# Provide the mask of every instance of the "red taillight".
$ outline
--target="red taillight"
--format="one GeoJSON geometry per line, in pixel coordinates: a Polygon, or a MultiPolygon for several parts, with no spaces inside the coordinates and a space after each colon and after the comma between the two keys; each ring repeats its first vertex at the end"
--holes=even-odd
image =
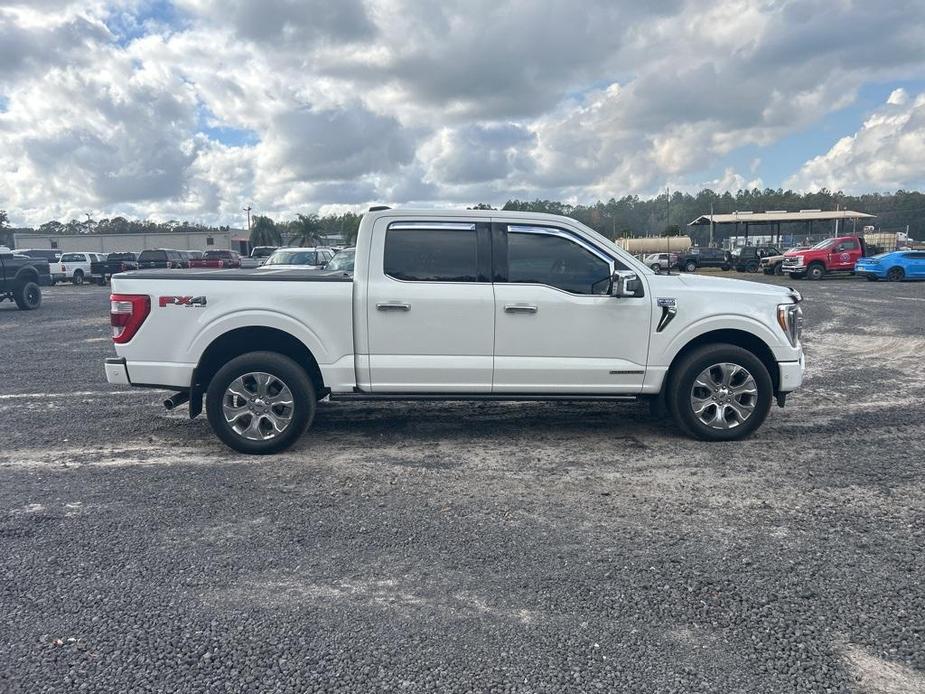
{"type": "Polygon", "coordinates": [[[111,322],[113,343],[122,344],[129,342],[138,330],[150,312],[150,298],[146,295],[122,294],[111,294],[111,322]]]}

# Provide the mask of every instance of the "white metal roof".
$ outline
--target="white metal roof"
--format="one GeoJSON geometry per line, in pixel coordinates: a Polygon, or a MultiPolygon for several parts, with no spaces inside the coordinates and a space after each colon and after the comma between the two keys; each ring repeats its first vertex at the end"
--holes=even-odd
{"type": "Polygon", "coordinates": [[[832,220],[851,219],[874,218],[875,215],[848,210],[828,211],[810,210],[795,212],[776,211],[768,212],[761,212],[739,211],[732,213],[707,215],[702,215],[690,222],[688,226],[710,224],[711,220],[716,224],[741,223],[757,224],[783,222],[828,221],[832,220]]]}

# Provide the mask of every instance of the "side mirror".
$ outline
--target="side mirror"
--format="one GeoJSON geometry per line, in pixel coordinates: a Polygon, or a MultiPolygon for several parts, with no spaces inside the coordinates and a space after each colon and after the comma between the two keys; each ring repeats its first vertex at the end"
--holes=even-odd
{"type": "Polygon", "coordinates": [[[610,295],[617,297],[635,297],[641,295],[642,283],[635,272],[624,270],[616,270],[611,279],[611,288],[610,295]]]}

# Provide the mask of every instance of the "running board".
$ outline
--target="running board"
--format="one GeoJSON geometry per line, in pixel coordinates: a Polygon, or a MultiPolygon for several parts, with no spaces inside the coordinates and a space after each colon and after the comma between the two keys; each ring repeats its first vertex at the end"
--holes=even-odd
{"type": "Polygon", "coordinates": [[[541,401],[634,401],[639,398],[635,395],[570,395],[566,394],[554,395],[519,394],[427,394],[405,393],[369,393],[355,392],[353,393],[332,393],[328,396],[330,401],[483,401],[518,402],[541,401]]]}

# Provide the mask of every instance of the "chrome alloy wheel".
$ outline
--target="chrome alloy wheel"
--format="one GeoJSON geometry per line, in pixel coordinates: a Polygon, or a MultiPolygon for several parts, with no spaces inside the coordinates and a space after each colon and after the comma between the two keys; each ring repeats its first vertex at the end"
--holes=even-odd
{"type": "Polygon", "coordinates": [[[293,395],[288,386],[276,376],[265,372],[252,372],[244,374],[237,378],[226,388],[222,402],[222,409],[225,420],[236,433],[246,439],[261,441],[272,439],[284,432],[291,422],[294,411],[293,395]]]}
{"type": "Polygon", "coordinates": [[[717,363],[703,370],[693,383],[690,399],[693,414],[706,426],[716,429],[732,429],[744,423],[752,414],[758,402],[758,393],[756,381],[750,372],[742,366],[732,363],[717,363]]]}

